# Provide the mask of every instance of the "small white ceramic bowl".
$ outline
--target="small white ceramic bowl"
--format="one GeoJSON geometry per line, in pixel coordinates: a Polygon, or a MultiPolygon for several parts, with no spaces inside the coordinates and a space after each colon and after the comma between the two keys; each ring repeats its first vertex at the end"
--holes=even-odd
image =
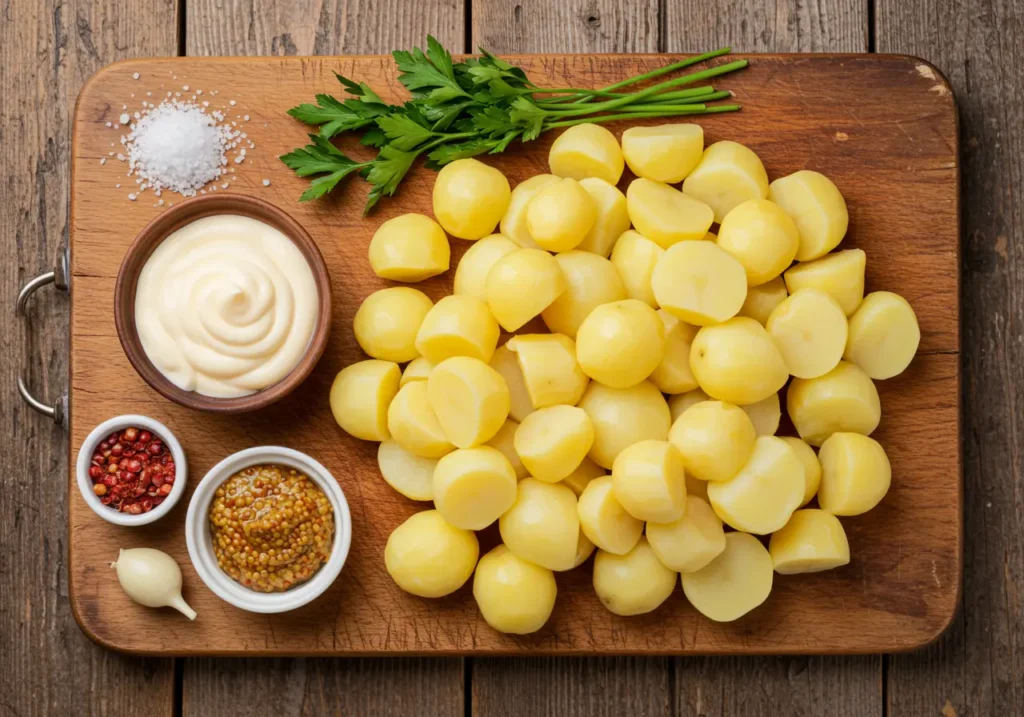
{"type": "Polygon", "coordinates": [[[186,458],[181,444],[170,430],[160,422],[142,415],[126,414],[109,419],[96,426],[83,443],[78,454],[76,465],[76,478],[83,499],[98,516],[111,523],[124,526],[140,526],[154,522],[170,512],[184,492],[187,476],[186,458]],[[121,431],[132,426],[149,431],[164,442],[171,452],[175,465],[175,479],[171,492],[161,504],[147,513],[135,514],[122,513],[101,503],[93,490],[93,483],[88,474],[95,447],[112,433],[121,431]]]}
{"type": "Polygon", "coordinates": [[[263,446],[246,449],[229,456],[213,467],[198,484],[189,504],[186,521],[186,539],[189,555],[195,569],[207,587],[225,601],[243,610],[258,613],[279,613],[295,609],[319,597],[338,577],[347,557],[351,540],[351,519],[348,504],[342,489],[329,471],[321,464],[307,455],[289,448],[273,446],[263,446]],[[305,474],[321,488],[332,504],[335,522],[335,535],[329,559],[311,579],[286,591],[277,593],[263,593],[246,588],[227,575],[219,566],[214,555],[209,522],[209,512],[216,489],[231,476],[248,467],[262,464],[274,464],[287,466],[305,474]]]}

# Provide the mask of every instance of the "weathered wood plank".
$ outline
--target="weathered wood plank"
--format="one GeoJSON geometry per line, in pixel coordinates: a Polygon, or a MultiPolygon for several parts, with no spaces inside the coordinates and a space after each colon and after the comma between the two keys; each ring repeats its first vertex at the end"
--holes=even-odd
{"type": "MultiPolygon", "coordinates": [[[[1012,0],[990,0],[974,3],[933,0],[877,0],[876,33],[878,51],[915,54],[930,61],[949,78],[959,105],[963,196],[963,366],[965,568],[961,611],[948,633],[933,646],[918,653],[891,657],[888,675],[889,714],[895,717],[914,715],[1017,715],[1024,711],[1024,520],[1024,428],[1020,422],[1024,396],[1024,294],[1021,282],[1024,259],[1024,173],[1020,161],[1024,148],[1019,119],[1024,113],[1024,76],[1015,68],[1024,48],[1024,7],[1012,0]]],[[[923,62],[917,71],[930,78],[933,69],[923,62]]],[[[935,92],[946,87],[936,75],[935,92]]]]}
{"type": "MultiPolygon", "coordinates": [[[[31,301],[29,330],[22,330],[13,310],[18,289],[27,279],[51,267],[67,229],[71,114],[80,86],[100,66],[128,56],[175,54],[176,44],[175,0],[117,0],[110,2],[38,0],[0,3],[0,173],[4,177],[0,216],[0,336],[27,349],[0,352],[0,381],[5,395],[0,404],[0,434],[6,438],[0,456],[0,678],[0,713],[7,715],[134,715],[143,703],[155,714],[171,714],[173,699],[172,660],[126,658],[91,644],[75,625],[68,598],[67,565],[67,436],[50,422],[29,409],[15,396],[15,378],[22,373],[38,393],[52,400],[67,384],[68,299],[44,289],[31,301]]],[[[119,545],[108,546],[113,560],[119,545]]]]}

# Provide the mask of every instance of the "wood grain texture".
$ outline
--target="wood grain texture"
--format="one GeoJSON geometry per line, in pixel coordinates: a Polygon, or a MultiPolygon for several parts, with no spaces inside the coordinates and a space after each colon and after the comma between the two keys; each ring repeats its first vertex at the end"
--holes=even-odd
{"type": "MultiPolygon", "coordinates": [[[[71,503],[72,529],[72,544],[72,588],[82,622],[98,638],[123,649],[183,653],[562,653],[764,653],[899,650],[930,640],[950,619],[959,584],[958,359],[956,139],[951,99],[935,94],[910,59],[878,56],[765,56],[727,83],[743,101],[755,97],[740,114],[710,116],[702,121],[708,141],[728,137],[747,143],[762,157],[771,177],[814,166],[833,178],[849,200],[852,223],[847,245],[864,247],[869,253],[868,288],[897,287],[917,310],[922,330],[921,356],[900,379],[880,385],[884,417],[877,436],[887,448],[897,477],[886,500],[870,514],[845,521],[855,560],[844,570],[780,580],[767,604],[746,619],[727,625],[711,625],[677,597],[656,614],[627,620],[605,612],[592,592],[586,570],[560,576],[560,599],[548,627],[523,639],[496,634],[480,620],[467,589],[445,600],[425,601],[402,593],[384,573],[380,555],[387,535],[417,507],[395,495],[377,475],[374,446],[345,436],[327,416],[327,389],[338,369],[361,358],[349,325],[362,298],[384,284],[369,273],[365,248],[378,223],[401,212],[429,211],[432,174],[417,168],[396,199],[364,222],[360,211],[366,187],[356,185],[323,203],[294,204],[304,182],[280,170],[276,154],[303,141],[305,129],[284,116],[285,108],[333,84],[333,71],[364,78],[389,97],[397,90],[392,64],[375,58],[224,60],[127,63],[110,68],[83,92],[77,117],[76,167],[91,167],[74,175],[71,227],[76,298],[72,308],[72,453],[97,420],[133,409],[155,413],[184,440],[192,476],[200,476],[221,457],[242,447],[281,441],[314,455],[332,470],[351,500],[355,533],[346,571],[321,600],[289,614],[257,618],[227,607],[200,585],[185,556],[181,530],[185,501],[159,526],[135,532],[137,544],[152,544],[178,557],[184,568],[186,594],[202,619],[192,624],[129,605],[102,567],[102,550],[112,533],[74,494],[71,503]],[[325,357],[306,384],[272,409],[237,418],[201,415],[158,400],[115,350],[112,320],[94,307],[109,306],[118,257],[142,225],[160,210],[146,194],[133,204],[113,185],[125,170],[115,165],[94,168],[112,133],[103,126],[114,97],[122,96],[135,70],[157,83],[175,73],[178,82],[210,88],[229,75],[232,87],[216,101],[237,100],[233,112],[251,114],[247,129],[257,146],[235,176],[234,191],[249,192],[288,208],[318,242],[332,273],[335,307],[334,328],[325,357]],[[126,399],[113,402],[95,389],[115,379],[124,385],[126,399]],[[125,636],[117,627],[125,611],[139,620],[135,633],[125,636]]],[[[517,58],[534,77],[602,85],[656,62],[649,56],[570,56],[517,58]]],[[[545,167],[550,136],[492,160],[516,183],[545,167]]],[[[434,298],[450,291],[451,274],[419,285],[434,298]]],[[[453,263],[467,245],[455,242],[453,263]]]]}
{"type": "MultiPolygon", "coordinates": [[[[1024,469],[1021,458],[1024,453],[1024,284],[1024,172],[1020,160],[1024,153],[1020,119],[1024,112],[1024,81],[1017,65],[1024,50],[1024,7],[1018,1],[990,0],[975,3],[926,0],[878,0],[876,39],[880,50],[917,54],[933,62],[950,80],[958,101],[961,122],[963,182],[964,428],[965,471],[964,476],[965,565],[962,607],[952,628],[941,641],[919,653],[890,658],[888,713],[894,717],[928,714],[971,716],[1024,714],[1024,469]]],[[[921,75],[933,75],[932,67],[922,64],[921,75]]],[[[937,78],[935,93],[944,90],[937,78]]]]}
{"type": "MultiPolygon", "coordinates": [[[[0,2],[0,173],[0,331],[7,348],[0,353],[0,433],[5,437],[0,456],[0,668],[0,715],[136,715],[140,704],[150,706],[152,715],[170,715],[173,703],[173,661],[165,659],[129,659],[94,646],[76,627],[68,601],[66,436],[52,422],[30,410],[17,395],[14,382],[20,373],[37,393],[52,401],[67,384],[68,298],[47,287],[31,300],[26,328],[16,318],[13,304],[22,283],[54,266],[58,248],[68,232],[67,211],[70,179],[72,106],[83,81],[103,65],[128,55],[173,54],[175,47],[175,4],[169,0],[116,0],[109,2],[34,0],[30,2],[0,2]]],[[[123,536],[116,533],[102,549],[114,556],[123,536]]],[[[133,624],[124,621],[120,629],[130,631],[133,624]]]]}

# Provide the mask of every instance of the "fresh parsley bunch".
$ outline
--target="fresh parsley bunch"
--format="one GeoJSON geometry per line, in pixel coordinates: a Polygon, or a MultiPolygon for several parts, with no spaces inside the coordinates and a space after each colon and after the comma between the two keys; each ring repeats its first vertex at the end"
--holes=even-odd
{"type": "Polygon", "coordinates": [[[579,124],[651,117],[664,117],[739,110],[736,104],[708,105],[732,94],[706,86],[675,89],[746,67],[747,60],[736,61],[670,79],[634,92],[618,92],[622,89],[728,53],[729,47],[692,57],[596,90],[539,87],[531,82],[523,70],[481,49],[481,56],[454,63],[451,55],[434,37],[428,37],[427,50],[394,51],[401,81],[412,97],[402,105],[389,105],[366,84],[335,74],[349,97],[341,100],[327,94],[316,95],[316,104],[302,103],[287,112],[304,123],[320,126],[318,134],[310,135],[311,143],[282,156],[281,160],[301,177],[315,177],[299,201],[316,200],[332,190],[344,177],[357,172],[372,185],[365,209],[368,213],[384,195],[392,196],[417,157],[426,153],[428,167],[436,169],[457,159],[502,152],[514,141],[531,141],[547,130],[579,124]],[[330,140],[348,131],[362,131],[362,144],[378,148],[377,157],[365,162],[355,161],[341,152],[330,140]]]}

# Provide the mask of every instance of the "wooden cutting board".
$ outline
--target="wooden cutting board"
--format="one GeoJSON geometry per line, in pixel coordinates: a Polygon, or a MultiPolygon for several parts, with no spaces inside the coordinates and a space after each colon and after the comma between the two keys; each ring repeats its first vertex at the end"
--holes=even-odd
{"type": "MultiPolygon", "coordinates": [[[[844,247],[862,247],[868,254],[867,288],[897,290],[915,306],[923,333],[919,355],[903,376],[879,384],[884,418],[876,434],[893,462],[893,486],[881,505],[865,516],[844,519],[853,558],[847,567],[816,575],[778,576],[767,603],[731,625],[712,623],[688,605],[680,590],[651,615],[619,618],[604,610],[591,587],[589,565],[558,577],[559,596],[552,619],[538,634],[519,638],[495,633],[479,617],[468,586],[442,600],[423,600],[400,592],[384,571],[382,551],[389,532],[422,506],[392,492],[377,473],[376,445],[355,440],[337,428],[328,409],[328,388],[339,369],[362,358],[350,329],[354,313],[364,297],[384,284],[367,267],[367,242],[382,221],[403,212],[430,212],[433,172],[420,168],[368,219],[361,215],[366,186],[354,182],[324,202],[297,204],[305,183],[285,169],[276,156],[304,143],[308,128],[286,116],[285,110],[319,92],[339,92],[333,72],[367,80],[387,100],[404,95],[389,58],[275,58],[134,60],[109,66],[88,81],[75,112],[71,217],[72,281],[70,466],[88,432],[100,421],[121,413],[145,413],[167,424],[183,442],[189,461],[189,491],[168,517],[148,528],[121,528],[100,520],[84,503],[70,475],[70,590],[75,617],[89,637],[111,648],[139,653],[293,655],[367,654],[812,653],[886,652],[910,649],[932,641],[949,624],[958,603],[962,567],[959,280],[959,175],[956,107],[948,85],[930,65],[912,57],[877,55],[752,55],[750,68],[716,83],[734,91],[743,112],[698,118],[709,142],[727,138],[747,144],[761,156],[772,179],[806,167],[833,178],[849,203],[851,223],[844,247]],[[311,378],[287,400],[257,413],[230,417],[193,412],[165,401],[133,372],[119,346],[112,318],[112,291],[122,255],[138,231],[162,210],[150,192],[129,201],[133,180],[110,152],[120,152],[118,116],[176,91],[189,97],[197,91],[245,130],[256,146],[236,168],[230,190],[266,198],[294,215],[317,241],[331,271],[335,304],[331,343],[311,378]],[[224,455],[259,444],[282,444],[307,452],[331,469],[349,498],[354,526],[352,549],[342,575],[322,598],[292,613],[270,616],[245,613],[221,601],[202,584],[189,563],[183,531],[190,488],[224,455]],[[192,624],[173,611],[141,608],[123,595],[109,566],[120,547],[158,547],[175,557],[184,571],[184,595],[200,616],[192,624]]],[[[515,59],[543,86],[600,86],[666,63],[665,56],[527,56],[515,59]]],[[[488,160],[516,183],[545,170],[551,135],[488,160]]],[[[420,285],[434,299],[451,292],[451,273],[420,285]]],[[[453,266],[469,243],[453,240],[453,266]]]]}

